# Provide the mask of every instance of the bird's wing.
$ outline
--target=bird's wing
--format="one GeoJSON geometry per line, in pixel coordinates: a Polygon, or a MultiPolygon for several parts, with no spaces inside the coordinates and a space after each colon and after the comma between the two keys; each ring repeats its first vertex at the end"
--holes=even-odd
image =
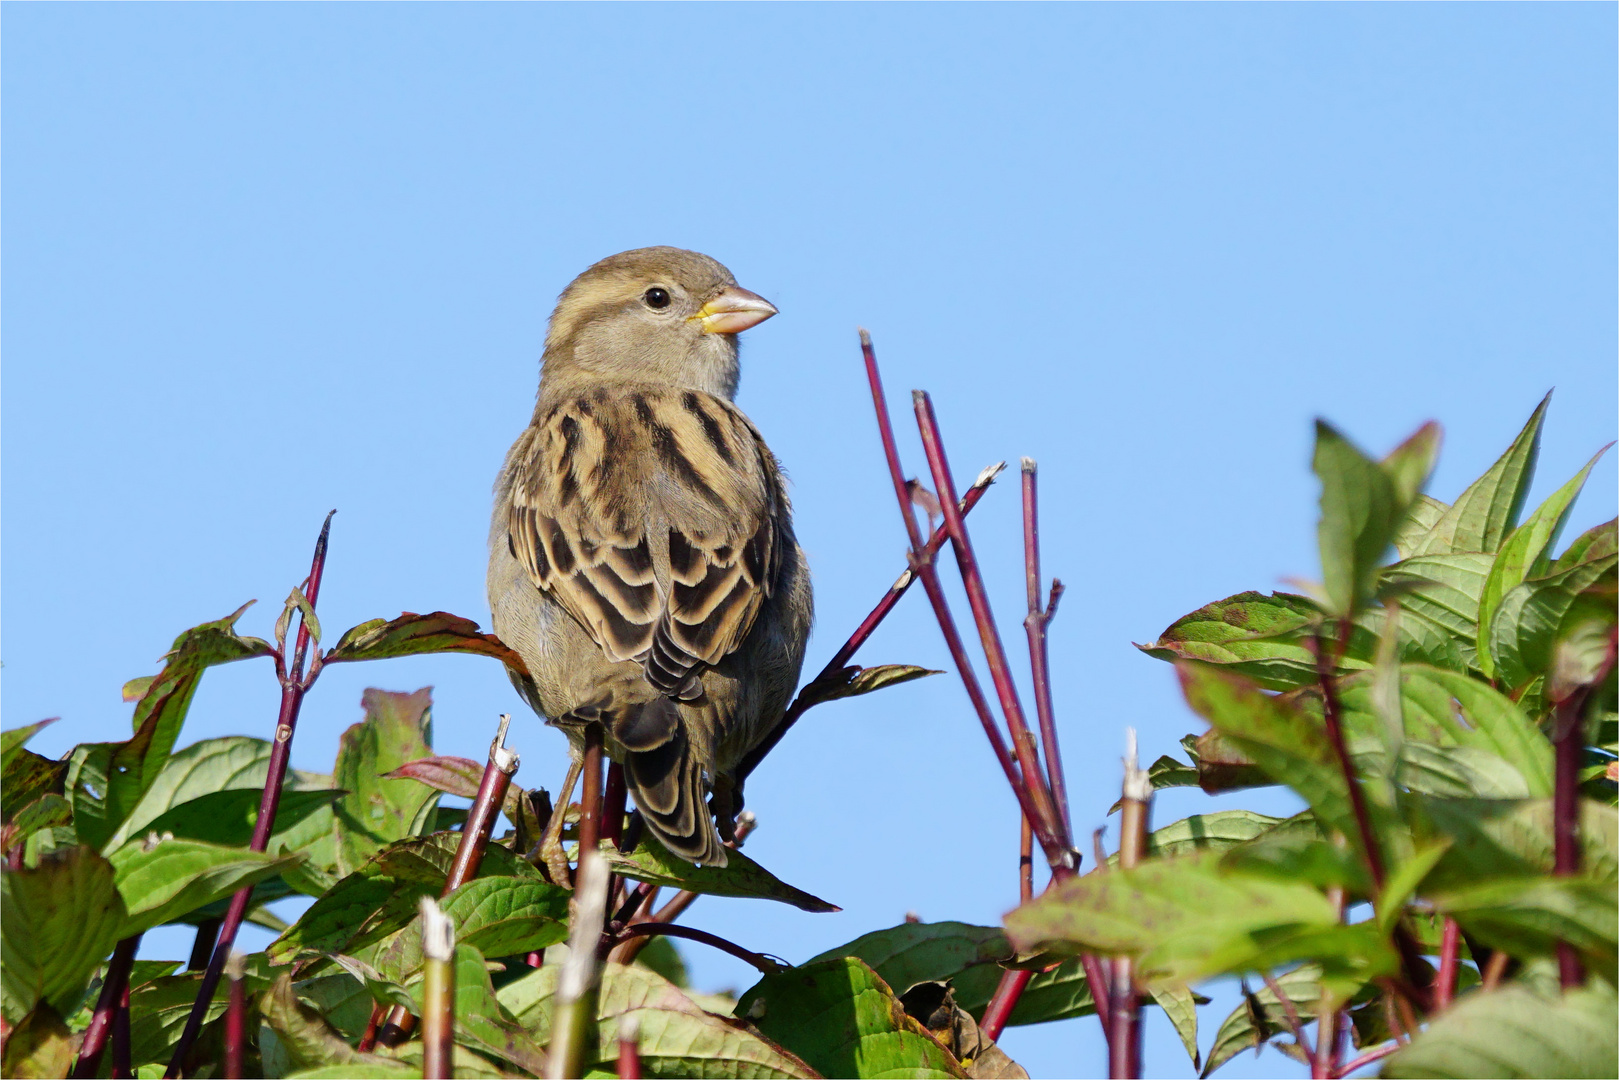
{"type": "Polygon", "coordinates": [[[614,661],[642,661],[649,681],[670,695],[689,699],[702,693],[696,676],[735,649],[746,636],[779,574],[783,541],[778,521],[785,504],[778,466],[751,423],[732,404],[701,392],[641,387],[613,393],[601,390],[561,401],[542,413],[513,483],[509,527],[511,549],[538,587],[551,593],[614,661]]]}

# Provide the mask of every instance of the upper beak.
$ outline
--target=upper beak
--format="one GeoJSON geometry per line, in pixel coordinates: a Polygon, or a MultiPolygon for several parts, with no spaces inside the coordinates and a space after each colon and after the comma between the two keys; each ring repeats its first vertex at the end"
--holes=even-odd
{"type": "Polygon", "coordinates": [[[763,298],[752,292],[732,284],[707,302],[691,319],[698,322],[703,333],[716,333],[735,334],[746,330],[778,313],[778,309],[763,298]]]}

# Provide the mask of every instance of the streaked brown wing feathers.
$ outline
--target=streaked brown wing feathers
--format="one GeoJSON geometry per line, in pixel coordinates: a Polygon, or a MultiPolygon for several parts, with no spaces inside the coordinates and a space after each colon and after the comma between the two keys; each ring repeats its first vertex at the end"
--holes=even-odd
{"type": "Polygon", "coordinates": [[[727,402],[697,392],[640,388],[620,396],[569,399],[552,407],[541,419],[526,469],[520,469],[513,491],[510,524],[512,549],[539,587],[552,593],[614,660],[642,659],[649,681],[671,695],[688,699],[702,693],[696,676],[735,649],[749,631],[779,572],[782,545],[776,520],[784,501],[774,460],[747,419],[727,402]]]}

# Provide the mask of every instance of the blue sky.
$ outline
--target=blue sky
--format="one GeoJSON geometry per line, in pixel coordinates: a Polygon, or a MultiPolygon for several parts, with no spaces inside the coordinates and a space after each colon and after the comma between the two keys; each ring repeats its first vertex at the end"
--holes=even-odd
{"type": "MultiPolygon", "coordinates": [[[[930,388],[962,482],[990,461],[1040,460],[1047,567],[1070,585],[1051,645],[1076,824],[1088,831],[1115,797],[1125,724],[1139,727],[1148,760],[1200,726],[1176,697],[1170,670],[1131,648],[1207,600],[1316,573],[1310,420],[1322,414],[1379,454],[1430,417],[1447,429],[1433,494],[1450,499],[1505,446],[1541,395],[1556,386],[1535,498],[1570,476],[1615,430],[1615,8],[1611,5],[991,6],[5,5],[3,131],[4,724],[63,716],[36,744],[48,754],[128,731],[119,685],[148,672],[176,632],[259,597],[242,628],[265,636],[328,508],[339,508],[320,614],[331,635],[366,618],[442,608],[488,622],[482,586],[490,482],[528,414],[552,298],[586,264],[622,248],[669,243],[710,252],[783,313],[746,336],[741,402],[786,464],[819,598],[810,669],[821,665],[901,569],[903,542],[861,376],[855,326],[873,330],[892,398],[930,388]]],[[[748,799],[763,823],[748,852],[786,879],[844,906],[838,916],[705,898],[687,920],[796,961],[905,916],[994,923],[1015,900],[1016,812],[953,673],[812,712],[755,777],[748,799]]],[[[325,771],[365,687],[435,687],[439,748],[481,757],[497,712],[525,713],[494,663],[439,657],[329,671],[303,710],[294,763],[325,771]]],[[[267,666],[237,665],[208,675],[183,738],[270,732],[277,694],[267,666]]],[[[1023,605],[1015,486],[1002,484],[972,518],[1009,643],[1023,605]]],[[[1038,1077],[1106,1072],[1094,1020],[1010,1030],[1004,1045],[1038,1077]]],[[[858,659],[950,666],[921,596],[909,598],[858,659]]],[[[526,718],[513,728],[526,784],[555,787],[565,764],[562,737],[526,718]]],[[[1597,467],[1567,535],[1615,515],[1613,459],[1597,467]]],[[[702,986],[749,985],[747,968],[695,946],[686,953],[702,986]]],[[[1174,1035],[1153,1021],[1149,1074],[1189,1074],[1174,1035]]],[[[1296,1075],[1294,1063],[1272,1054],[1227,1067],[1231,1074],[1296,1075]]],[[[1160,823],[1209,806],[1179,792],[1159,801],[1160,823]]],[[[899,414],[908,469],[926,468],[907,415],[899,414]]],[[[184,935],[152,935],[149,954],[184,955],[184,935]]],[[[1252,793],[1223,803],[1277,808],[1252,793]]]]}

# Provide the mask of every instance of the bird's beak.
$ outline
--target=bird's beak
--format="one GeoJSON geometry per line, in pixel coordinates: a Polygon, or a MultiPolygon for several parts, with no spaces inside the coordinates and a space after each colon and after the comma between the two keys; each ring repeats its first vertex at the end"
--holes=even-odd
{"type": "Polygon", "coordinates": [[[690,320],[698,322],[703,333],[737,334],[750,328],[778,313],[778,309],[763,298],[752,292],[732,284],[707,302],[690,320]]]}

